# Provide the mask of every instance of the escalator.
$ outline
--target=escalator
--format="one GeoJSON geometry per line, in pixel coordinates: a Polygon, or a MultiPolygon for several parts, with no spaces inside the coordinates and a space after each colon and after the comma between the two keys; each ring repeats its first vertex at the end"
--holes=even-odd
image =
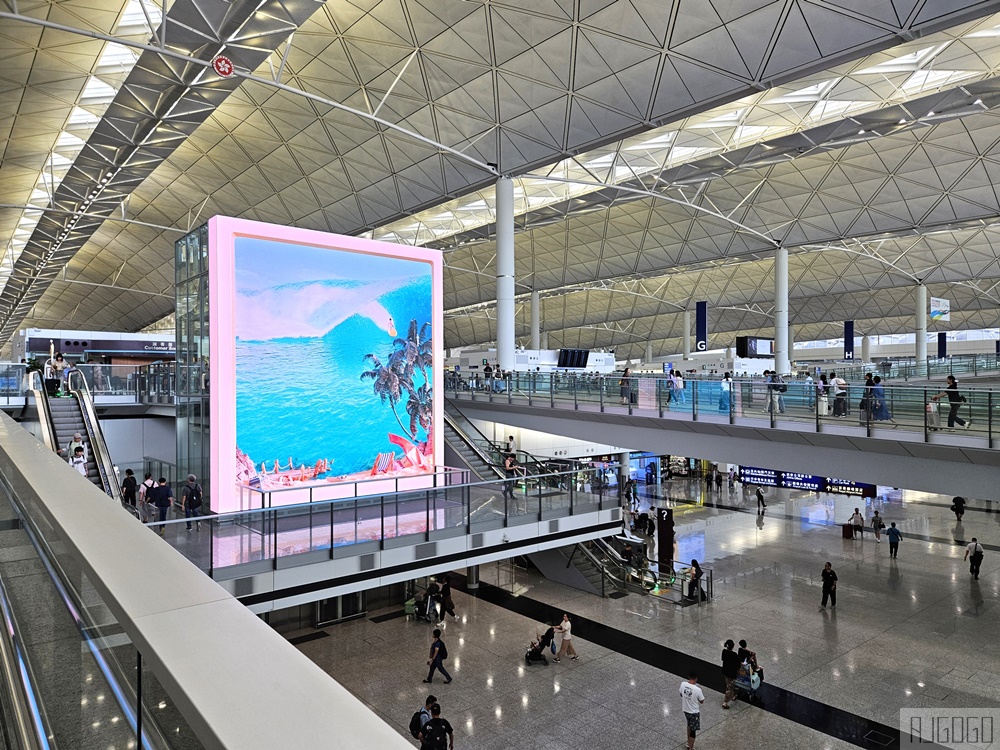
{"type": "MultiPolygon", "coordinates": [[[[445,436],[446,447],[452,451],[452,461],[457,457],[459,463],[469,469],[482,480],[491,481],[504,476],[503,466],[506,451],[487,437],[451,402],[446,400],[444,413],[445,419],[445,436]]],[[[527,476],[537,476],[551,472],[541,460],[526,451],[516,450],[515,457],[527,476]]]]}
{"type": "MultiPolygon", "coordinates": [[[[70,373],[64,391],[59,395],[50,395],[42,385],[39,373],[35,372],[30,380],[28,398],[34,401],[38,422],[36,434],[53,451],[64,451],[76,432],[83,436],[87,461],[87,478],[112,498],[121,502],[122,498],[118,479],[103,436],[86,380],[80,372],[70,373]]],[[[61,454],[68,461],[68,456],[61,454]]]]}

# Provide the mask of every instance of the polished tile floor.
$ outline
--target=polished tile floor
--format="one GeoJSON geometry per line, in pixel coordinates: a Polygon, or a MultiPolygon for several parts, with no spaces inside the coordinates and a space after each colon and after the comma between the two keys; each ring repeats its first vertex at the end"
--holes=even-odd
{"type": "MultiPolygon", "coordinates": [[[[837,717],[853,716],[895,729],[901,707],[1000,707],[1000,642],[995,638],[1000,577],[1000,504],[972,500],[960,526],[949,510],[950,498],[906,491],[875,501],[769,489],[767,513],[760,517],[739,491],[704,494],[702,484],[677,481],[660,489],[661,496],[676,498],[680,557],[696,557],[714,572],[716,599],[708,604],[684,608],[635,594],[618,599],[601,599],[505,566],[483,566],[482,580],[490,584],[479,597],[455,593],[461,620],[444,625],[454,683],[432,685],[457,733],[455,747],[482,750],[538,748],[684,747],[684,733],[677,688],[689,664],[700,664],[709,687],[718,683],[718,656],[725,638],[747,639],[765,668],[768,685],[782,690],[766,696],[763,709],[740,702],[734,711],[722,711],[720,694],[708,689],[698,748],[879,746],[840,729],[837,717]],[[525,667],[524,648],[541,625],[536,618],[561,610],[580,618],[574,632],[581,659],[543,667],[525,667]],[[879,512],[904,530],[898,560],[889,560],[887,542],[842,540],[839,526],[857,506],[879,512]],[[837,610],[819,610],[819,571],[828,559],[841,577],[837,610]],[[975,535],[987,549],[980,581],[973,581],[962,561],[965,540],[975,535]]],[[[397,617],[374,622],[370,618],[402,610],[397,606],[324,631],[330,635],[301,643],[299,648],[404,734],[409,717],[427,693],[425,660],[432,627],[397,617]]]]}

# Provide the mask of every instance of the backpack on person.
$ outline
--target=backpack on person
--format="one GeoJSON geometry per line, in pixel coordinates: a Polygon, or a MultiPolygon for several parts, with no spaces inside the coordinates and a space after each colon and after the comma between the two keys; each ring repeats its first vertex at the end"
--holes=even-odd
{"type": "Polygon", "coordinates": [[[429,750],[447,750],[448,746],[448,737],[447,726],[442,718],[433,718],[425,724],[422,730],[423,736],[423,747],[429,750]]]}
{"type": "Polygon", "coordinates": [[[189,487],[187,500],[188,506],[192,509],[196,509],[201,507],[203,501],[202,498],[203,492],[200,484],[196,483],[194,487],[189,487]]]}
{"type": "Polygon", "coordinates": [[[442,640],[438,640],[438,656],[442,661],[448,658],[448,652],[445,644],[442,640]]]}
{"type": "Polygon", "coordinates": [[[781,377],[776,375],[773,382],[774,384],[774,390],[779,393],[787,392],[788,389],[786,384],[781,377]]]}
{"type": "Polygon", "coordinates": [[[423,727],[422,719],[425,709],[422,708],[414,713],[410,720],[408,727],[410,734],[414,739],[418,739],[423,727]]]}

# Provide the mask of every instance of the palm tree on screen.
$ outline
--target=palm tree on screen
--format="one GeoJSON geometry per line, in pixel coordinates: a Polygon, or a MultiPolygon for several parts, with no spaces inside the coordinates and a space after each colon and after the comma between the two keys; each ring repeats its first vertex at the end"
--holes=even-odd
{"type": "MultiPolygon", "coordinates": [[[[400,400],[405,386],[400,369],[391,356],[388,362],[383,364],[380,358],[374,353],[365,354],[363,361],[371,365],[371,369],[363,372],[360,376],[361,380],[373,380],[373,392],[379,397],[382,403],[388,402],[393,413],[402,430],[412,437],[399,418],[396,407],[400,400]]],[[[408,394],[410,389],[406,388],[408,394]]]]}

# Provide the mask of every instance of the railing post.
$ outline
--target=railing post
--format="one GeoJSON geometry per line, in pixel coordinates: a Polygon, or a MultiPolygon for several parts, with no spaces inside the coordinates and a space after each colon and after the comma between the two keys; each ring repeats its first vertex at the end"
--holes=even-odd
{"type": "Polygon", "coordinates": [[[600,412],[604,414],[605,408],[604,404],[605,386],[605,380],[602,375],[599,379],[600,412]]]}
{"type": "MultiPolygon", "coordinates": [[[[923,390],[922,404],[924,419],[924,436],[925,442],[929,442],[929,428],[928,407],[930,403],[928,399],[926,389],[923,390]]],[[[940,413],[939,418],[940,420],[940,413]]]]}
{"type": "Polygon", "coordinates": [[[627,406],[628,414],[631,416],[633,412],[632,399],[633,387],[638,385],[638,378],[625,379],[627,390],[627,406]]]}
{"type": "Polygon", "coordinates": [[[689,381],[692,385],[691,391],[692,399],[692,421],[697,421],[698,413],[698,392],[699,390],[698,385],[700,381],[695,380],[684,381],[685,388],[689,381]]]}
{"type": "Polygon", "coordinates": [[[993,391],[991,390],[987,392],[987,405],[988,415],[987,419],[988,433],[988,447],[993,450],[994,444],[992,433],[992,424],[993,412],[992,395],[993,391]]]}
{"type": "Polygon", "coordinates": [[[550,408],[554,408],[554,379],[550,373],[549,384],[550,408]]]}
{"type": "Polygon", "coordinates": [[[572,381],[573,392],[574,410],[578,410],[578,376],[574,375],[572,381]]]}
{"type": "Polygon", "coordinates": [[[656,395],[657,409],[659,417],[663,419],[662,394],[662,380],[657,377],[655,381],[656,385],[655,391],[656,395]]]}

